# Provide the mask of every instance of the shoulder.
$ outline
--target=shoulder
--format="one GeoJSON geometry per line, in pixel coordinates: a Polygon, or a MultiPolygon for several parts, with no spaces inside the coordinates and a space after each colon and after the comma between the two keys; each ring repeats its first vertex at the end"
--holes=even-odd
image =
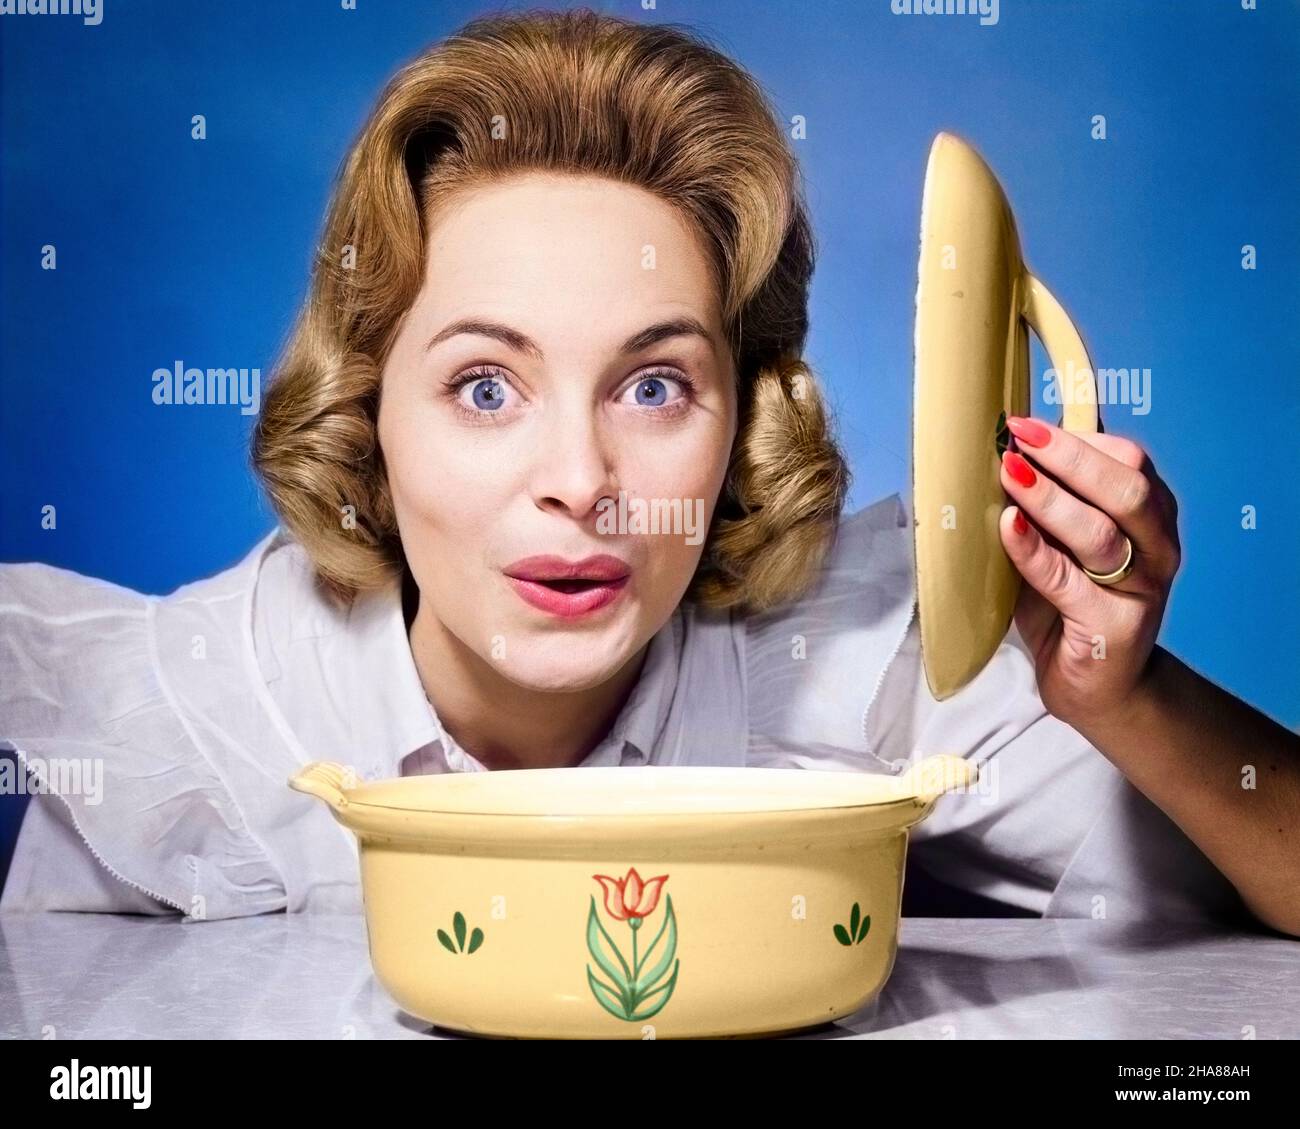
{"type": "Polygon", "coordinates": [[[325,637],[348,629],[349,609],[339,606],[327,596],[319,581],[314,563],[305,548],[280,527],[268,540],[249,580],[251,587],[248,620],[260,674],[265,683],[273,683],[291,663],[296,644],[325,637]]]}
{"type": "Polygon", "coordinates": [[[848,616],[841,622],[862,626],[880,618],[889,609],[910,605],[914,597],[912,534],[910,517],[900,495],[895,493],[841,519],[814,583],[802,596],[768,611],[743,617],[748,632],[752,637],[797,623],[819,621],[832,612],[848,616]]]}
{"type": "Polygon", "coordinates": [[[128,616],[143,616],[149,597],[131,588],[55,565],[40,562],[0,563],[0,616],[57,619],[70,626],[92,615],[118,613],[128,616]]]}
{"type": "Polygon", "coordinates": [[[277,526],[246,551],[237,562],[198,579],[182,584],[166,595],[157,596],[65,567],[42,562],[0,563],[0,615],[57,619],[63,627],[70,627],[81,621],[115,613],[143,617],[152,603],[165,602],[206,601],[225,598],[255,584],[264,561],[292,544],[281,527],[277,526]]]}
{"type": "Polygon", "coordinates": [[[866,580],[883,603],[911,603],[914,597],[913,525],[910,513],[901,496],[895,493],[843,519],[838,526],[835,538],[822,570],[821,584],[823,590],[836,590],[837,586],[859,586],[866,580]]]}
{"type": "Polygon", "coordinates": [[[832,559],[840,555],[864,551],[887,552],[905,538],[910,526],[908,510],[900,493],[893,493],[849,515],[843,516],[838,524],[836,538],[830,554],[832,559]]]}
{"type": "Polygon", "coordinates": [[[290,630],[303,600],[302,592],[310,590],[312,569],[304,549],[296,543],[282,526],[277,525],[262,537],[233,564],[207,576],[191,581],[160,597],[153,597],[152,626],[162,654],[175,656],[188,650],[192,638],[214,632],[226,638],[240,652],[249,638],[256,642],[268,635],[268,624],[290,630]]]}
{"type": "Polygon", "coordinates": [[[763,748],[790,744],[821,745],[862,754],[867,751],[865,716],[886,670],[893,663],[912,618],[914,607],[910,518],[900,495],[894,493],[842,519],[815,582],[804,595],[773,610],[741,617],[751,763],[765,763],[763,748]]]}
{"type": "MultiPolygon", "coordinates": [[[[39,709],[28,720],[27,732],[72,737],[78,727],[106,728],[122,709],[137,710],[147,699],[171,707],[163,676],[180,657],[196,658],[194,638],[237,640],[244,634],[248,607],[263,562],[284,541],[278,526],[247,550],[236,563],[163,595],[153,595],[58,566],[36,562],[0,564],[0,701],[7,707],[0,717],[9,728],[17,724],[31,706],[45,698],[59,702],[57,716],[44,716],[39,709]]],[[[214,677],[218,672],[211,664],[204,668],[214,677]]]]}
{"type": "Polygon", "coordinates": [[[260,555],[255,552],[249,578],[254,588],[254,597],[260,609],[269,613],[279,622],[292,623],[295,634],[324,634],[337,629],[345,615],[327,596],[319,582],[315,566],[307,550],[280,526],[261,543],[260,555]]]}
{"type": "Polygon", "coordinates": [[[262,575],[270,562],[293,550],[296,546],[282,526],[277,525],[257,541],[234,563],[193,581],[181,585],[165,596],[157,597],[160,601],[172,604],[188,602],[208,602],[224,600],[238,594],[248,594],[256,588],[262,575]]]}

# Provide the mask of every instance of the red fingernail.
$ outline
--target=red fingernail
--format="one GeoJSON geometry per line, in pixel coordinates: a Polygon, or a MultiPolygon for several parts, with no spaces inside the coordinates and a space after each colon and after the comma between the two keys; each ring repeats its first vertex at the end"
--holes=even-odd
{"type": "Polygon", "coordinates": [[[1024,535],[1028,530],[1028,524],[1024,518],[1022,512],[1017,508],[1013,521],[1013,528],[1018,535],[1024,535]]]}
{"type": "Polygon", "coordinates": [[[1025,487],[1033,486],[1037,479],[1035,472],[1023,458],[1015,452],[1007,451],[1004,457],[1005,464],[1013,479],[1025,487]]]}
{"type": "Polygon", "coordinates": [[[1051,434],[1048,428],[1039,422],[1025,417],[1009,416],[1007,420],[1007,426],[1017,438],[1031,446],[1038,447],[1045,446],[1048,442],[1051,434]]]}

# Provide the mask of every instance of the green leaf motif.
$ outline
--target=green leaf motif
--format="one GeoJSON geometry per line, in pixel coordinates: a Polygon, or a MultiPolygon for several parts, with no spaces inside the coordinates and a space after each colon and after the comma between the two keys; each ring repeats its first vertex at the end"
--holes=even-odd
{"type": "Polygon", "coordinates": [[[632,976],[632,972],[615,943],[599,920],[594,896],[592,896],[590,906],[587,931],[587,946],[600,969],[614,985],[622,1007],[626,1008],[632,976]],[[616,967],[601,946],[602,938],[619,962],[616,967]]]}
{"type": "Polygon", "coordinates": [[[588,964],[587,969],[588,980],[594,996],[603,1008],[619,1019],[627,1019],[623,996],[617,991],[597,979],[588,964]]]}
{"type": "Polygon", "coordinates": [[[442,928],[436,931],[439,942],[450,952],[455,955],[475,953],[481,946],[486,938],[481,928],[475,927],[469,937],[468,948],[466,946],[467,923],[463,912],[457,911],[453,918],[453,929],[455,936],[455,942],[442,928]]]}
{"type": "Polygon", "coordinates": [[[662,937],[667,933],[667,939],[663,953],[654,968],[639,981],[643,988],[656,984],[664,975],[675,957],[677,942],[677,932],[675,914],[672,907],[671,895],[667,899],[667,912],[663,923],[651,944],[640,958],[640,966],[644,967],[662,937]]]}
{"type": "Polygon", "coordinates": [[[681,960],[677,960],[674,965],[672,974],[668,981],[663,985],[650,991],[639,993],[637,999],[637,1006],[644,1003],[652,997],[662,992],[663,996],[655,1005],[646,1010],[637,1012],[627,1017],[631,1022],[640,1022],[649,1018],[658,1013],[668,1001],[675,987],[681,960]]]}
{"type": "Polygon", "coordinates": [[[834,924],[833,929],[834,936],[840,944],[849,947],[862,942],[868,934],[871,920],[870,915],[862,915],[859,903],[855,902],[852,907],[848,930],[840,923],[834,924]]]}

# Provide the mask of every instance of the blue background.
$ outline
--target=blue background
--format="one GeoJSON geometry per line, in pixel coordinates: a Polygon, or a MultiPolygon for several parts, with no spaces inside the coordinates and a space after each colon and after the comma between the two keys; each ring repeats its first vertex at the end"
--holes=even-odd
{"type": "MultiPolygon", "coordinates": [[[[784,119],[805,115],[808,138],[797,143],[819,246],[808,359],[829,388],[855,472],[851,510],[909,485],[913,303],[921,184],[930,140],[942,128],[971,139],[996,171],[1014,206],[1028,263],[1076,317],[1098,367],[1150,367],[1154,402],[1147,416],[1104,405],[1106,429],[1142,442],[1180,500],[1184,558],[1160,642],[1209,677],[1293,728],[1300,724],[1298,484],[1300,281],[1300,8],[1289,0],[1260,0],[1260,11],[1242,11],[1238,0],[1003,0],[996,26],[973,17],[892,15],[888,0],[811,3],[681,0],[645,13],[636,0],[589,5],[635,19],[687,22],[757,74],[784,119]],[[1259,270],[1240,269],[1244,243],[1257,245],[1259,270]],[[1091,139],[1092,115],[1106,115],[1108,140],[1091,139]],[[1241,529],[1242,506],[1257,507],[1258,529],[1241,529]]],[[[487,7],[477,3],[315,0],[219,3],[105,0],[103,24],[88,28],[76,17],[2,16],[3,257],[0,261],[0,443],[8,456],[0,505],[0,560],[42,560],[157,594],[231,565],[274,523],[251,478],[246,447],[251,420],[235,407],[155,407],[150,373],[173,363],[270,369],[302,298],[333,175],[383,84],[399,64],[487,7]],[[207,115],[207,140],[190,140],[191,114],[207,115]],[[43,244],[57,246],[58,271],[40,269],[43,244]],[[58,507],[57,531],[40,529],[43,505],[58,507]]],[[[21,808],[0,800],[0,871],[21,808]]],[[[1035,387],[1047,362],[1035,348],[1035,387]]]]}

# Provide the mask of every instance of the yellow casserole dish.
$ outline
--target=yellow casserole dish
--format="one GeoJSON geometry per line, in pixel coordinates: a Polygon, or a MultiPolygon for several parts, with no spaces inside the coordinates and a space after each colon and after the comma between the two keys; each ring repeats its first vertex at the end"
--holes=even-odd
{"type": "Polygon", "coordinates": [[[361,783],[344,765],[308,764],[288,784],[325,801],[338,821],[357,836],[369,951],[377,979],[404,1010],[442,1028],[481,1035],[580,1038],[710,1037],[778,1033],[824,1023],[859,1011],[882,988],[894,964],[908,834],[944,792],[973,786],[977,769],[961,758],[945,754],[924,759],[900,776],[852,772],[693,766],[632,766],[442,774],[361,783]]]}

